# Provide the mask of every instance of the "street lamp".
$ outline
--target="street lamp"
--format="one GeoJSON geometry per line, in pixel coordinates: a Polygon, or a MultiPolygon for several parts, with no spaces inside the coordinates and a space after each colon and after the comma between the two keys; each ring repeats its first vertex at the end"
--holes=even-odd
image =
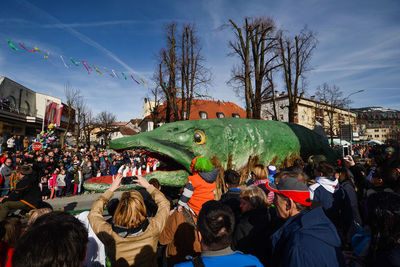
{"type": "MultiPolygon", "coordinates": [[[[351,122],[350,117],[350,103],[349,101],[348,108],[348,116],[349,126],[350,142],[350,148],[349,152],[351,156],[352,153],[352,138],[353,138],[351,122]]],[[[358,91],[357,91],[350,94],[344,99],[346,99],[351,100],[349,99],[352,95],[363,92],[364,91],[363,89],[358,91]]]]}

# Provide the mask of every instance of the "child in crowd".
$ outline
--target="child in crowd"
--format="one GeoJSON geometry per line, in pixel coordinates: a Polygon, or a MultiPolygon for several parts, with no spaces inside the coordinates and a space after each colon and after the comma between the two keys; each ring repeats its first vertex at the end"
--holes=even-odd
{"type": "Polygon", "coordinates": [[[190,167],[192,172],[192,176],[189,176],[182,195],[178,203],[178,210],[181,211],[183,206],[184,207],[198,215],[201,208],[204,203],[215,198],[216,181],[218,173],[218,168],[214,168],[213,164],[205,157],[200,156],[193,159],[190,167]]]}
{"type": "Polygon", "coordinates": [[[83,173],[81,165],[80,167],[79,165],[77,169],[78,183],[78,194],[82,194],[80,193],[84,191],[82,189],[83,185],[83,173]]]}
{"type": "Polygon", "coordinates": [[[53,174],[49,177],[48,182],[50,193],[50,199],[54,198],[56,194],[57,186],[57,180],[58,170],[54,170],[53,174]]]}
{"type": "Polygon", "coordinates": [[[59,198],[60,197],[64,195],[65,195],[65,189],[66,183],[65,181],[66,173],[65,169],[61,169],[59,174],[57,176],[57,184],[58,190],[57,190],[59,198]]]}
{"type": "Polygon", "coordinates": [[[42,200],[47,200],[50,194],[49,188],[48,185],[48,181],[47,176],[43,176],[41,179],[41,183],[39,185],[41,190],[42,200]]]}

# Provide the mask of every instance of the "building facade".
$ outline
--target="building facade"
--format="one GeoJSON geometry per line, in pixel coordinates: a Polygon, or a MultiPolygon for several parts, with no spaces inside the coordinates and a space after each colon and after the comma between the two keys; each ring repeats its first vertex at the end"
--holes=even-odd
{"type": "Polygon", "coordinates": [[[390,140],[400,141],[400,111],[386,108],[378,107],[363,107],[365,108],[352,109],[353,112],[357,113],[357,117],[358,125],[366,129],[361,133],[366,136],[366,140],[371,141],[376,140],[384,143],[390,140]]]}
{"type": "MultiPolygon", "coordinates": [[[[310,97],[311,98],[301,97],[295,112],[295,117],[294,122],[299,124],[312,130],[314,129],[317,121],[324,127],[326,133],[329,135],[331,127],[335,137],[340,137],[340,132],[351,127],[354,137],[358,129],[356,122],[356,114],[342,107],[334,106],[330,106],[329,103],[323,103],[316,100],[314,96],[310,97]]],[[[282,92],[281,94],[277,93],[275,99],[276,119],[277,121],[288,122],[290,117],[288,116],[289,110],[289,99],[286,93],[282,92]]],[[[261,116],[263,119],[270,120],[275,119],[274,104],[271,98],[263,101],[261,109],[261,116]]]]}

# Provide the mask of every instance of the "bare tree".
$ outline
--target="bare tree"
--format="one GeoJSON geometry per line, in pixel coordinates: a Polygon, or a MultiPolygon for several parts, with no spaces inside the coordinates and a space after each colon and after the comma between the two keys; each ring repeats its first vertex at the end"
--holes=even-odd
{"type": "MultiPolygon", "coordinates": [[[[150,113],[152,118],[153,126],[154,129],[157,128],[160,121],[160,107],[162,104],[163,96],[163,92],[161,88],[165,86],[164,82],[163,81],[162,64],[160,63],[159,62],[157,71],[155,72],[153,76],[153,81],[154,79],[156,85],[154,88],[150,88],[150,93],[152,96],[153,102],[152,100],[149,104],[150,113]]],[[[148,98],[150,102],[150,97],[148,97],[148,98]]]]}
{"type": "Polygon", "coordinates": [[[83,96],[82,96],[75,100],[76,120],[75,135],[76,145],[78,148],[82,140],[81,136],[83,127],[84,127],[84,116],[86,113],[87,106],[85,100],[83,96]]]}
{"type": "Polygon", "coordinates": [[[279,34],[278,40],[279,42],[279,47],[278,52],[282,66],[284,81],[289,100],[289,104],[288,108],[289,112],[289,122],[295,122],[295,113],[302,94],[305,92],[305,73],[310,70],[310,62],[312,54],[317,44],[317,40],[314,33],[305,27],[301,30],[299,34],[293,37],[284,36],[282,30],[279,34]]]}
{"type": "Polygon", "coordinates": [[[91,133],[94,129],[98,127],[98,124],[93,115],[91,110],[87,107],[83,113],[82,114],[82,130],[84,138],[84,141],[87,146],[90,147],[90,137],[91,133]]]}
{"type": "Polygon", "coordinates": [[[105,141],[105,145],[107,146],[109,141],[109,135],[117,130],[112,124],[116,122],[116,116],[113,114],[107,111],[102,111],[102,112],[98,114],[96,118],[98,125],[100,129],[101,134],[103,137],[105,141]]]}
{"type": "Polygon", "coordinates": [[[200,91],[209,84],[211,77],[210,71],[202,64],[204,59],[201,55],[201,47],[195,25],[191,24],[183,25],[181,33],[176,31],[177,23],[171,23],[166,28],[167,43],[165,48],[161,49],[160,56],[161,65],[158,66],[157,73],[157,81],[161,88],[165,97],[167,105],[166,110],[166,121],[177,120],[184,120],[189,118],[193,99],[195,93],[200,91]],[[177,35],[181,41],[177,42],[177,35]]]}
{"type": "Polygon", "coordinates": [[[274,70],[280,66],[276,52],[277,46],[278,45],[275,32],[275,23],[271,18],[259,17],[257,18],[245,18],[244,25],[240,28],[233,20],[229,20],[231,27],[235,34],[235,40],[228,42],[232,50],[231,55],[237,55],[241,60],[241,67],[234,67],[232,71],[232,77],[229,83],[233,86],[234,82],[239,90],[244,90],[244,94],[246,103],[246,113],[248,118],[261,119],[261,104],[264,99],[271,96],[274,92],[273,76],[274,70]]]}
{"type": "Polygon", "coordinates": [[[335,117],[335,113],[337,117],[338,108],[342,108],[350,103],[348,99],[343,97],[343,93],[338,86],[334,85],[331,86],[325,82],[322,86],[318,86],[316,90],[316,96],[317,102],[316,111],[317,115],[316,118],[328,131],[330,136],[331,142],[332,147],[333,145],[333,137],[338,130],[339,125],[335,117]]]}
{"type": "Polygon", "coordinates": [[[66,99],[66,103],[68,110],[68,116],[67,125],[65,131],[61,136],[61,147],[64,147],[65,139],[66,134],[67,134],[70,129],[75,123],[75,106],[77,102],[82,97],[79,89],[72,88],[68,82],[65,86],[64,90],[66,99]]]}

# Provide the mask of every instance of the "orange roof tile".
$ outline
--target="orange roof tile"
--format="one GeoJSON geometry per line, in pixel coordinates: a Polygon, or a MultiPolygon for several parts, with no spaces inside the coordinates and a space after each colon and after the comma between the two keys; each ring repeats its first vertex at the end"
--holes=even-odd
{"type": "MultiPolygon", "coordinates": [[[[234,103],[230,102],[217,101],[197,99],[192,99],[192,103],[191,108],[189,120],[201,119],[200,112],[207,112],[207,119],[213,119],[218,118],[217,113],[223,113],[225,117],[233,117],[233,114],[238,114],[242,118],[246,118],[246,111],[234,103]]],[[[159,107],[159,119],[166,119],[166,105],[167,107],[166,101],[159,107]]],[[[178,107],[181,108],[181,98],[177,98],[178,107]]],[[[145,117],[144,119],[152,119],[152,114],[145,117]]],[[[171,118],[173,118],[173,114],[171,112],[171,118]]]]}

